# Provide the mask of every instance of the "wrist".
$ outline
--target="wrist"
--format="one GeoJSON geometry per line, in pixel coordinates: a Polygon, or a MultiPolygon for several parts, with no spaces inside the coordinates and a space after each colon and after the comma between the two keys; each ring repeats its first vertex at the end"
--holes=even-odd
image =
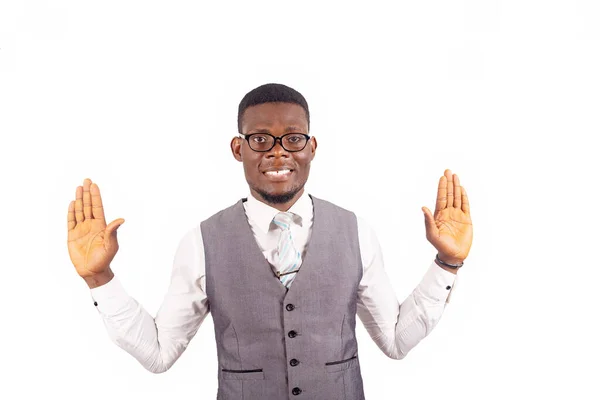
{"type": "Polygon", "coordinates": [[[463,266],[463,260],[444,256],[444,255],[440,256],[439,251],[435,258],[435,263],[443,269],[456,275],[459,268],[463,266]]]}
{"type": "Polygon", "coordinates": [[[436,256],[438,260],[442,263],[454,265],[461,265],[464,261],[464,259],[454,258],[456,257],[447,256],[443,254],[438,252],[436,256]]]}
{"type": "Polygon", "coordinates": [[[458,268],[454,268],[448,267],[438,262],[437,258],[436,260],[434,260],[437,265],[441,268],[456,275],[458,271],[458,268]]]}
{"type": "Polygon", "coordinates": [[[114,274],[110,268],[100,273],[92,275],[87,277],[82,277],[90,289],[92,289],[103,285],[109,282],[114,276],[114,274]]]}

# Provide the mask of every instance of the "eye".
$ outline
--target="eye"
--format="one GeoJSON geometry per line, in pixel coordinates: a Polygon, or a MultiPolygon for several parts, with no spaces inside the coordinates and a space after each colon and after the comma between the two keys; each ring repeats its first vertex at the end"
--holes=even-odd
{"type": "Polygon", "coordinates": [[[258,144],[261,144],[266,142],[267,140],[267,136],[258,134],[259,135],[253,135],[251,138],[252,141],[258,144]]]}
{"type": "Polygon", "coordinates": [[[303,135],[297,134],[292,135],[286,136],[286,141],[293,144],[298,143],[304,140],[305,139],[303,135]]]}

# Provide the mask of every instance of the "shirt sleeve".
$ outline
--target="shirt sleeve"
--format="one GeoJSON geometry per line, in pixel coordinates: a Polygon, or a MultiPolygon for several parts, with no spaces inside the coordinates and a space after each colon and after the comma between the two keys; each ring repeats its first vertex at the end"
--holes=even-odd
{"type": "Polygon", "coordinates": [[[169,288],[154,319],[137,301],[128,295],[115,275],[106,285],[91,289],[91,295],[112,341],[133,356],[148,370],[154,373],[160,373],[168,370],[184,351],[208,313],[209,307],[205,287],[205,269],[204,250],[199,224],[196,228],[190,230],[181,240],[175,255],[169,288]]]}
{"type": "Polygon", "coordinates": [[[407,298],[400,305],[384,268],[381,247],[373,230],[364,220],[358,217],[359,243],[363,265],[363,276],[359,285],[357,307],[357,314],[371,337],[381,350],[389,357],[395,359],[401,359],[425,337],[429,334],[439,321],[441,317],[456,279],[456,275],[443,269],[432,261],[422,280],[407,298]]]}

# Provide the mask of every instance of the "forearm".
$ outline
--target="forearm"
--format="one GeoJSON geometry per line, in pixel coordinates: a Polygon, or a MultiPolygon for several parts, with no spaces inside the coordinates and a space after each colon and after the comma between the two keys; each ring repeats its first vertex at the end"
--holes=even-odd
{"type": "MultiPolygon", "coordinates": [[[[399,303],[389,278],[384,268],[381,248],[373,231],[363,220],[359,218],[359,236],[363,274],[359,287],[357,306],[357,314],[373,340],[387,357],[401,359],[425,337],[429,334],[441,317],[448,297],[454,285],[456,277],[455,271],[450,271],[441,268],[437,263],[431,262],[421,282],[406,299],[401,305],[399,303]]],[[[441,258],[445,262],[452,261],[441,258]]]]}
{"type": "MultiPolygon", "coordinates": [[[[432,264],[421,282],[406,299],[400,306],[399,311],[398,321],[395,328],[394,337],[396,352],[403,357],[434,329],[441,318],[445,308],[447,298],[453,284],[454,277],[446,273],[435,270],[432,264]]],[[[455,271],[448,271],[453,273],[455,276],[455,271]]]]}
{"type": "Polygon", "coordinates": [[[401,359],[425,337],[432,331],[441,317],[444,310],[448,294],[454,282],[455,275],[441,270],[437,265],[432,263],[420,284],[413,291],[400,305],[387,278],[379,281],[376,288],[365,287],[359,301],[357,311],[371,337],[385,355],[394,359],[401,359]]]}
{"type": "Polygon", "coordinates": [[[187,343],[183,344],[171,337],[166,331],[158,329],[154,318],[133,298],[126,294],[118,280],[114,276],[109,285],[97,287],[91,292],[110,339],[118,346],[127,352],[140,362],[144,368],[153,373],[160,373],[169,369],[184,350],[187,343]]]}
{"type": "Polygon", "coordinates": [[[445,306],[445,301],[427,301],[424,305],[417,294],[413,291],[400,306],[398,322],[393,333],[394,351],[389,357],[397,359],[402,359],[423,339],[432,331],[439,321],[443,313],[445,306]]]}
{"type": "Polygon", "coordinates": [[[424,338],[430,333],[440,319],[444,309],[444,303],[426,306],[416,303],[414,293],[411,293],[401,305],[398,305],[398,319],[395,325],[383,326],[378,327],[378,333],[372,333],[371,337],[384,354],[393,359],[402,359],[424,338]]]}
{"type": "Polygon", "coordinates": [[[205,288],[205,276],[203,244],[199,225],[189,231],[181,241],[175,256],[169,289],[154,319],[135,299],[127,294],[117,278],[113,277],[106,283],[91,290],[92,296],[97,303],[97,308],[103,320],[110,337],[115,343],[133,356],[149,371],[159,373],[168,370],[184,351],[210,310],[205,288]]]}

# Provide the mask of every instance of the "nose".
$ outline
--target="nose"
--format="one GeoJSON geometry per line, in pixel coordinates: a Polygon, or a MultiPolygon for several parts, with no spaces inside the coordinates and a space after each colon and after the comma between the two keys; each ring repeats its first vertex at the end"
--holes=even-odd
{"type": "Polygon", "coordinates": [[[277,137],[276,139],[275,137],[275,144],[273,148],[268,152],[267,153],[267,157],[274,157],[289,156],[289,153],[282,147],[281,143],[281,137],[277,137]]]}

